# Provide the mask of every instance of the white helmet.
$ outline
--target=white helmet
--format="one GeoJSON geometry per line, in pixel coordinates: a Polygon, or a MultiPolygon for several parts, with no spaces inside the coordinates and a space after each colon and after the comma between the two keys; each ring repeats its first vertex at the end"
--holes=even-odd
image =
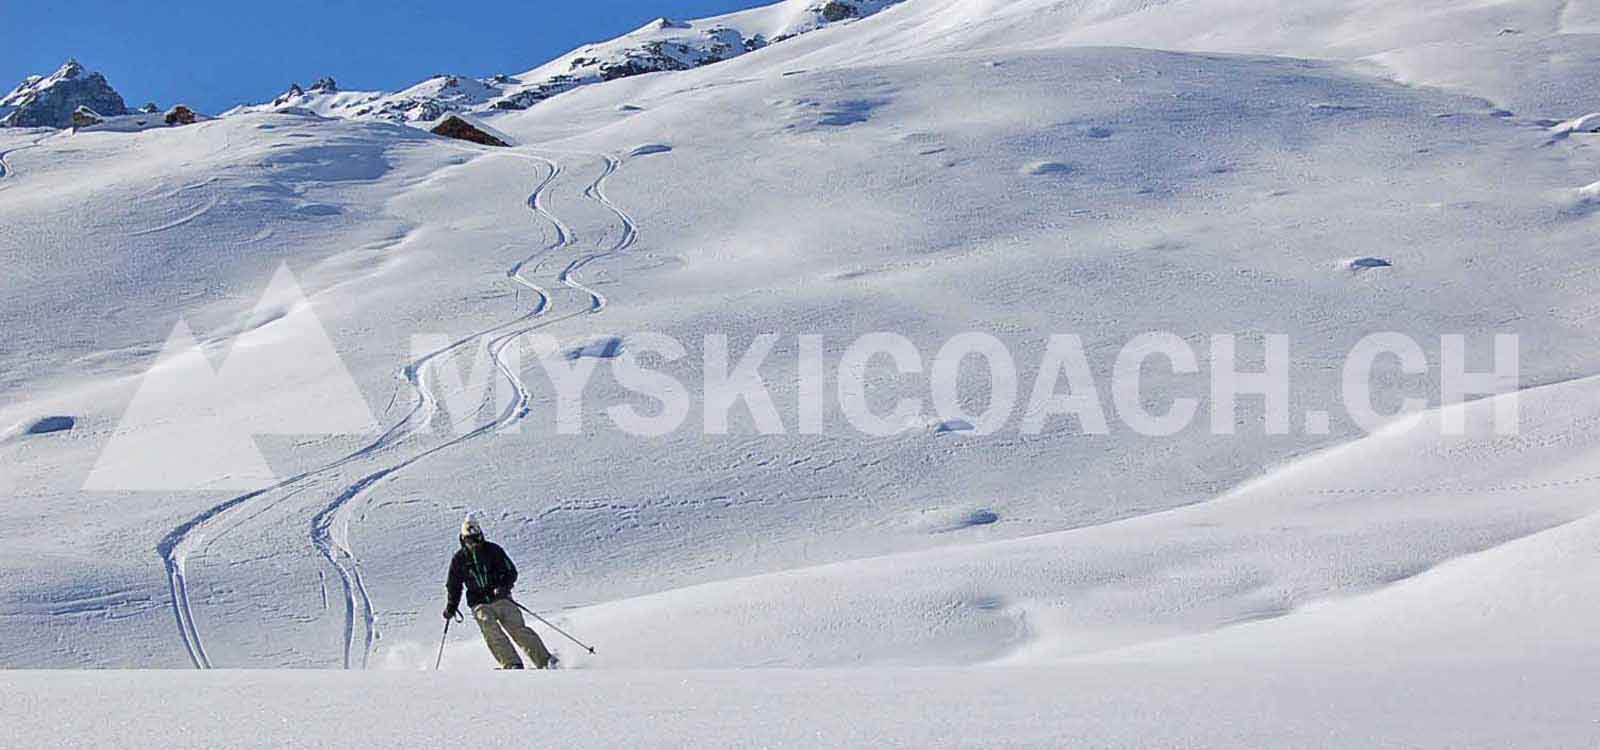
{"type": "Polygon", "coordinates": [[[460,536],[464,538],[473,536],[482,537],[483,533],[481,526],[473,516],[469,514],[463,522],[461,527],[460,536]]]}

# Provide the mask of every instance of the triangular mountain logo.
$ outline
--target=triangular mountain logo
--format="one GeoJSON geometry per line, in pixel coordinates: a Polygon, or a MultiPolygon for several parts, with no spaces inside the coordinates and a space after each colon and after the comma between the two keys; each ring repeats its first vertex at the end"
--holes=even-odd
{"type": "Polygon", "coordinates": [[[236,337],[218,375],[235,396],[235,407],[253,435],[331,435],[370,434],[378,430],[372,412],[289,267],[281,266],[245,324],[247,329],[236,337]]]}
{"type": "Polygon", "coordinates": [[[85,490],[129,491],[150,490],[238,490],[256,487],[273,479],[272,472],[248,431],[241,430],[223,416],[228,394],[185,321],[180,319],[163,347],[155,365],[143,377],[130,404],[84,485],[85,490]]]}
{"type": "Polygon", "coordinates": [[[254,439],[255,435],[372,434],[378,427],[362,394],[292,273],[283,265],[235,338],[221,367],[214,370],[186,321],[180,319],[151,369],[143,377],[130,404],[84,485],[85,490],[127,491],[249,490],[267,485],[276,479],[254,439]]]}

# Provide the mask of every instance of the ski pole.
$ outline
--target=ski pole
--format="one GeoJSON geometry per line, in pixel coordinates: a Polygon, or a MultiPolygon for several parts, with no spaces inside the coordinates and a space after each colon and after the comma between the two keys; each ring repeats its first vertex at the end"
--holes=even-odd
{"type": "Polygon", "coordinates": [[[585,649],[592,655],[596,653],[595,648],[587,645],[573,636],[547,620],[538,614],[527,608],[515,600],[508,597],[509,600],[520,609],[581,647],[585,649]]]}
{"type": "MultiPolygon", "coordinates": [[[[442,658],[451,622],[451,618],[446,618],[442,635],[441,642],[436,660],[435,671],[438,671],[442,662],[442,658]]],[[[459,613],[456,619],[460,619],[459,613]]]]}

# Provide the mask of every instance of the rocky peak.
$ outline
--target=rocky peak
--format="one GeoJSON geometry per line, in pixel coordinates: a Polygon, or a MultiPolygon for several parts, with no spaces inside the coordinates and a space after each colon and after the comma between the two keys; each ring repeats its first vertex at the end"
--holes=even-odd
{"type": "Polygon", "coordinates": [[[297,83],[292,83],[288,89],[277,97],[272,103],[274,107],[279,107],[287,105],[305,96],[305,92],[297,83]]]}
{"type": "Polygon", "coordinates": [[[77,78],[85,72],[83,66],[75,59],[69,58],[66,63],[51,76],[52,79],[66,80],[77,78]]]}
{"type": "Polygon", "coordinates": [[[101,116],[120,116],[128,113],[124,100],[100,73],[89,71],[75,59],[70,60],[48,77],[31,76],[0,101],[0,126],[65,128],[73,126],[73,112],[85,107],[101,116]]]}

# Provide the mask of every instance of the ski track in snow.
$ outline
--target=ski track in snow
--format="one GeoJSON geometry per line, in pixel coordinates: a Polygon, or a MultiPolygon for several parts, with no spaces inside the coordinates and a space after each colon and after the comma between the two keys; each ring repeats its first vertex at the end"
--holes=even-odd
{"type": "MultiPolygon", "coordinates": [[[[183,644],[195,669],[213,668],[195,620],[185,566],[188,555],[209,545],[204,533],[239,507],[286,489],[293,489],[239,522],[244,523],[305,489],[301,485],[354,462],[391,450],[430,422],[438,409],[428,374],[431,363],[485,336],[496,335],[487,344],[492,363],[514,388],[516,396],[495,418],[462,435],[361,477],[341,490],[309,520],[311,544],[340,578],[344,602],[343,667],[356,667],[357,627],[361,627],[359,665],[366,668],[377,633],[375,612],[350,541],[350,515],[356,499],[387,478],[432,455],[512,425],[529,415],[531,396],[519,373],[505,360],[503,351],[523,335],[576,317],[600,312],[607,305],[604,296],[583,285],[576,273],[590,262],[625,251],[637,241],[638,229],[633,219],[604,196],[604,183],[620,166],[619,160],[606,154],[601,174],[583,190],[583,196],[602,205],[621,222],[621,236],[609,249],[584,255],[568,263],[558,277],[561,284],[590,297],[589,307],[552,318],[546,317],[554,303],[548,292],[523,273],[547,254],[578,245],[577,234],[545,206],[548,189],[564,171],[562,163],[552,158],[513,151],[474,151],[478,153],[512,156],[542,163],[549,171],[525,202],[531,211],[554,229],[554,238],[507,270],[507,279],[535,293],[534,307],[511,320],[461,338],[402,367],[402,376],[417,396],[411,410],[374,441],[341,458],[259,490],[236,496],[199,514],[167,534],[156,547],[165,565],[174,618],[183,644]]],[[[186,223],[204,213],[198,214],[154,231],[186,223]]],[[[237,524],[217,534],[213,542],[235,528],[237,524]]],[[[328,606],[324,582],[324,607],[328,606]]]]}
{"type": "Polygon", "coordinates": [[[166,224],[129,233],[127,237],[139,237],[163,232],[186,225],[204,216],[212,210],[218,203],[218,197],[213,195],[199,208],[186,215],[166,224]]]}
{"type": "Polygon", "coordinates": [[[17,152],[37,147],[46,137],[42,137],[28,144],[7,150],[0,151],[0,181],[16,173],[6,159],[7,157],[17,152]]]}
{"type": "Polygon", "coordinates": [[[623,253],[635,243],[638,235],[637,226],[633,218],[610,201],[604,192],[604,183],[620,168],[620,160],[610,155],[603,155],[605,165],[601,174],[582,192],[585,197],[602,205],[618,219],[621,227],[621,234],[611,248],[605,251],[588,255],[571,262],[560,276],[560,281],[568,287],[588,295],[591,301],[590,312],[598,313],[606,307],[607,301],[603,294],[583,284],[576,273],[592,262],[623,253]]]}
{"type": "MultiPolygon", "coordinates": [[[[528,416],[531,395],[517,372],[504,360],[504,350],[521,335],[572,316],[564,316],[543,324],[517,327],[490,340],[488,346],[490,357],[497,370],[510,382],[516,394],[514,401],[493,420],[465,434],[396,464],[365,476],[347,487],[311,519],[311,541],[341,578],[345,598],[344,667],[352,668],[354,661],[356,619],[359,610],[364,633],[361,654],[361,667],[367,666],[375,636],[375,614],[349,540],[349,512],[355,500],[380,481],[431,455],[505,427],[528,416]]],[[[549,294],[535,283],[522,275],[522,270],[541,256],[575,242],[575,236],[558,218],[542,209],[541,195],[563,170],[557,162],[541,159],[549,168],[549,173],[528,199],[527,206],[557,229],[555,239],[533,254],[513,265],[507,272],[508,279],[535,292],[538,301],[530,311],[510,321],[472,335],[436,353],[429,359],[506,328],[529,322],[544,316],[551,306],[549,294]]],[[[422,391],[431,394],[431,386],[424,382],[422,391]]],[[[434,402],[429,394],[430,411],[434,402]]]]}

